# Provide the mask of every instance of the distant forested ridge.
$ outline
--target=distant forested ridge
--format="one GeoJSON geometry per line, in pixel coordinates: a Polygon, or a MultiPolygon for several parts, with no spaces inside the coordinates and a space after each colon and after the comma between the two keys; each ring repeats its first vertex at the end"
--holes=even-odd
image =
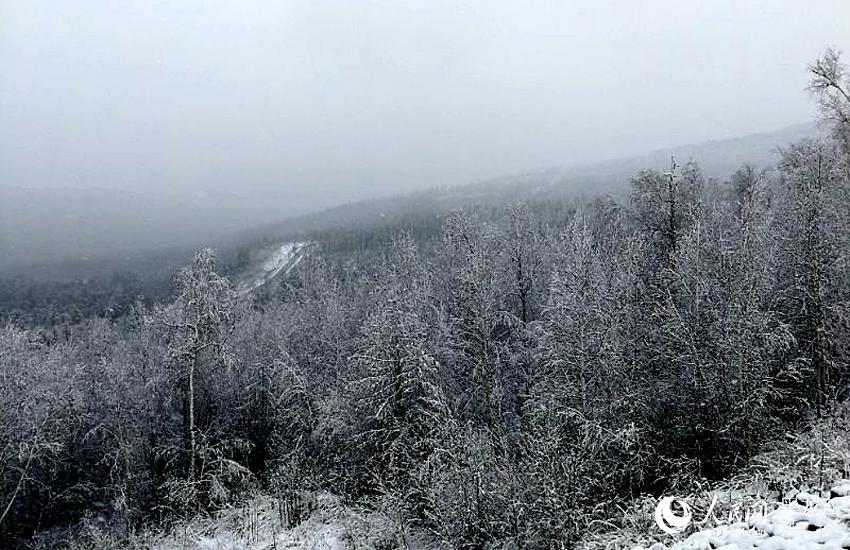
{"type": "MultiPolygon", "coordinates": [[[[672,156],[683,162],[698,158],[706,178],[726,179],[745,162],[763,166],[773,165],[779,159],[778,147],[798,139],[817,136],[815,124],[802,124],[773,132],[657,151],[643,156],[563,169],[547,169],[456,187],[430,189],[387,198],[366,200],[227,235],[196,239],[219,250],[219,270],[235,279],[255,252],[271,242],[305,241],[318,243],[326,260],[353,265],[371,263],[400,231],[410,234],[427,253],[440,234],[443,222],[451,212],[461,209],[472,212],[485,223],[499,220],[507,204],[524,202],[539,223],[562,230],[577,207],[607,193],[621,203],[627,197],[631,176],[647,167],[664,168],[672,156]]],[[[53,260],[19,265],[0,262],[0,320],[13,320],[22,326],[51,326],[96,316],[117,317],[126,314],[138,300],[148,305],[173,299],[173,278],[179,267],[188,263],[197,248],[185,245],[156,250],[135,246],[135,241],[127,241],[123,252],[115,252],[116,243],[104,248],[109,252],[84,255],[84,259],[61,257],[53,260]]],[[[7,240],[24,239],[21,227],[0,227],[7,240]]],[[[91,246],[96,245],[96,235],[87,235],[91,246]]],[[[7,215],[4,223],[14,223],[14,216],[7,215]]]]}

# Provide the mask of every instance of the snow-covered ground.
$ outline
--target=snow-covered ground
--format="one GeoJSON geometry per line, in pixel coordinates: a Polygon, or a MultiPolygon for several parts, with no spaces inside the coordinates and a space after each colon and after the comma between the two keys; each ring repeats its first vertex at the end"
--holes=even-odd
{"type": "Polygon", "coordinates": [[[242,277],[238,287],[239,292],[247,293],[264,285],[282,273],[287,274],[302,260],[309,245],[303,242],[287,242],[280,245],[258,266],[242,277]]]}
{"type": "MultiPolygon", "coordinates": [[[[782,503],[772,510],[754,514],[736,523],[727,524],[694,533],[682,541],[668,546],[661,543],[652,544],[648,550],[838,550],[850,548],[850,481],[846,480],[834,485],[828,496],[818,496],[805,491],[797,493],[789,502],[782,503]]],[[[636,547],[635,550],[647,550],[643,547],[636,547]]]]}
{"type": "MultiPolygon", "coordinates": [[[[392,528],[387,517],[376,512],[346,505],[337,497],[328,493],[320,493],[315,496],[315,509],[309,517],[294,527],[287,529],[282,526],[275,502],[269,499],[259,498],[244,506],[219,513],[217,517],[194,521],[176,528],[168,535],[144,542],[144,547],[156,550],[285,550],[339,550],[396,547],[392,528]]],[[[407,540],[410,549],[422,548],[414,540],[407,540]]]]}

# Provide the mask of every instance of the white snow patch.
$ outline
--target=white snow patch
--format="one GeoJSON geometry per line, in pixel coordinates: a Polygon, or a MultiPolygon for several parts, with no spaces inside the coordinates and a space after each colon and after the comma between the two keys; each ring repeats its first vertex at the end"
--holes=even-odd
{"type": "MultiPolygon", "coordinates": [[[[804,492],[797,493],[791,501],[782,504],[774,510],[762,515],[756,515],[742,522],[724,525],[692,534],[687,539],[669,546],[659,543],[650,546],[649,550],[840,550],[850,548],[850,481],[844,479],[830,490],[831,499],[804,492]]],[[[633,550],[648,550],[640,546],[633,550]]]]}
{"type": "Polygon", "coordinates": [[[301,242],[287,242],[280,245],[261,265],[258,269],[246,277],[237,287],[240,292],[246,293],[256,289],[262,286],[278,276],[282,272],[287,275],[303,258],[309,243],[301,242]]]}
{"type": "MultiPolygon", "coordinates": [[[[318,550],[349,550],[393,546],[394,537],[387,517],[375,511],[344,504],[337,496],[325,492],[314,495],[315,510],[303,522],[289,529],[283,528],[276,501],[261,496],[244,506],[219,513],[215,518],[197,519],[187,524],[175,527],[169,534],[146,542],[145,547],[154,550],[318,550]]],[[[410,545],[410,549],[425,548],[415,543],[410,545]]]]}

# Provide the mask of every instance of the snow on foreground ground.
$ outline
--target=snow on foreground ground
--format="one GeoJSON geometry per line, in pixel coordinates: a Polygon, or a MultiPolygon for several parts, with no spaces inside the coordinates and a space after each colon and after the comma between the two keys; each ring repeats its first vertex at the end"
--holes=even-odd
{"type": "Polygon", "coordinates": [[[845,480],[833,487],[829,497],[823,498],[807,492],[799,492],[791,501],[763,514],[754,514],[745,521],[724,525],[692,534],[686,540],[668,546],[658,542],[647,548],[638,546],[634,550],[746,550],[750,549],[771,550],[833,550],[850,549],[850,481],[845,480]]]}
{"type": "MultiPolygon", "coordinates": [[[[173,530],[169,535],[145,543],[143,547],[156,550],[320,550],[370,549],[396,546],[389,518],[383,514],[346,505],[337,497],[329,493],[321,493],[315,496],[314,510],[307,519],[288,529],[282,527],[278,508],[272,500],[260,498],[245,506],[222,512],[215,517],[205,520],[196,520],[173,530]]],[[[408,540],[408,548],[415,549],[420,547],[415,540],[408,540]]]]}

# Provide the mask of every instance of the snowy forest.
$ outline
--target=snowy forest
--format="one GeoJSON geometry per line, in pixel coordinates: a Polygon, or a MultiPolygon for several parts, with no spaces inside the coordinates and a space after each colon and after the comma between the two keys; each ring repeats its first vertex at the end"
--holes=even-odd
{"type": "Polygon", "coordinates": [[[283,283],[259,300],[219,274],[214,250],[204,249],[175,277],[173,302],[132,306],[120,315],[87,318],[43,327],[2,326],[0,339],[0,548],[156,548],[150,537],[262,498],[271,503],[281,530],[298,525],[328,498],[381,517],[381,535],[361,548],[583,548],[595,534],[622,528],[626,511],[637,501],[736,476],[765,448],[820,425],[846,426],[850,345],[850,81],[838,55],[830,50],[811,66],[810,92],[820,108],[824,137],[785,145],[777,167],[742,166],[727,182],[704,177],[696,163],[672,158],[668,170],[635,173],[627,196],[578,199],[553,213],[545,204],[511,203],[491,219],[463,209],[445,216],[433,233],[395,233],[378,253],[348,261],[318,245],[283,283]]]}

